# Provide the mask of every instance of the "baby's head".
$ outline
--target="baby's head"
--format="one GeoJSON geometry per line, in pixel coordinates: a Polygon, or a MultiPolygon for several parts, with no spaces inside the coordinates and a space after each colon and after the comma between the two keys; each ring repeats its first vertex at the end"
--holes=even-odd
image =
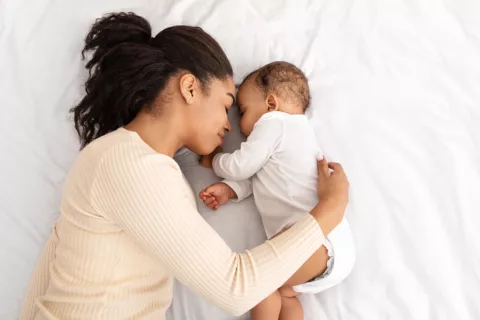
{"type": "Polygon", "coordinates": [[[241,114],[240,129],[244,135],[249,136],[253,129],[254,124],[258,121],[263,114],[273,111],[280,111],[291,114],[304,114],[309,105],[310,99],[310,94],[307,79],[303,72],[294,65],[288,62],[278,61],[266,65],[251,73],[245,78],[238,91],[237,99],[241,114]]]}

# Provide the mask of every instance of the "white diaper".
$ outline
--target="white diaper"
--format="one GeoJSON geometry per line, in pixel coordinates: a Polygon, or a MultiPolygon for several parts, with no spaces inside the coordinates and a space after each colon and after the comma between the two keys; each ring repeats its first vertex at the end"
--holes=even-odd
{"type": "Polygon", "coordinates": [[[327,268],[323,274],[308,282],[300,285],[294,286],[293,289],[299,293],[318,293],[337,285],[343,281],[350,273],[353,268],[355,260],[355,249],[353,237],[347,220],[344,218],[340,224],[335,229],[331,231],[326,240],[325,245],[328,251],[330,257],[327,263],[327,268]]]}

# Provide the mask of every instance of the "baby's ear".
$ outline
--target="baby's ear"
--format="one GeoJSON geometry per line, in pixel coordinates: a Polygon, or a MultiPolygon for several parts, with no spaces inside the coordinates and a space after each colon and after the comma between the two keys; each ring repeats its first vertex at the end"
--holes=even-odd
{"type": "Polygon", "coordinates": [[[278,111],[279,107],[279,102],[277,97],[273,94],[269,94],[266,99],[267,111],[267,112],[274,111],[278,111]]]}

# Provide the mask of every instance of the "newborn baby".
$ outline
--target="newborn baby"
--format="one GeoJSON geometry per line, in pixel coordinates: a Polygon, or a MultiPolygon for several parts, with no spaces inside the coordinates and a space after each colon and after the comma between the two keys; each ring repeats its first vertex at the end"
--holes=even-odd
{"type": "MultiPolygon", "coordinates": [[[[237,97],[241,115],[240,128],[247,139],[238,150],[231,154],[221,153],[201,159],[204,165],[211,165],[218,176],[226,179],[221,183],[214,184],[201,192],[200,197],[210,208],[215,209],[230,200],[241,201],[253,193],[255,202],[262,219],[267,238],[272,238],[290,227],[305,215],[318,203],[317,188],[317,159],[322,157],[316,139],[314,131],[305,115],[310,101],[308,82],[304,74],[295,66],[286,62],[273,62],[253,72],[246,77],[239,89],[237,97]]],[[[252,310],[252,320],[285,319],[303,319],[303,309],[297,297],[300,293],[318,293],[340,283],[351,271],[355,257],[353,238],[347,221],[345,218],[327,237],[326,243],[286,282],[284,287],[273,293],[252,310]]]]}

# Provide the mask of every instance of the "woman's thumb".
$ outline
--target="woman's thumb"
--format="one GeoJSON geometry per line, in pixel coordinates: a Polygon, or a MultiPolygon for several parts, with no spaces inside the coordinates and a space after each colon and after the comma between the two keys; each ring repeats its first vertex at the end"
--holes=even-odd
{"type": "Polygon", "coordinates": [[[328,167],[328,163],[325,157],[321,156],[317,156],[318,162],[317,160],[317,164],[318,174],[323,176],[328,177],[328,172],[329,174],[328,167]],[[320,157],[322,158],[319,158],[320,157]]]}

